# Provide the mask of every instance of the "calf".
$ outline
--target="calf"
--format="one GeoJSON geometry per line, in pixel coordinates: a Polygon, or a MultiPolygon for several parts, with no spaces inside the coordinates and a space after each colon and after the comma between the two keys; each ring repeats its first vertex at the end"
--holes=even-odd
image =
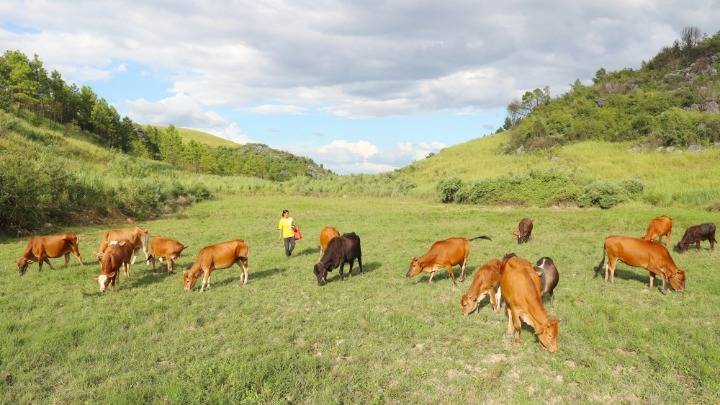
{"type": "Polygon", "coordinates": [[[705,223],[703,224],[689,227],[685,232],[680,242],[676,245],[675,250],[681,253],[687,251],[691,244],[695,244],[696,248],[700,250],[700,242],[704,240],[708,240],[710,244],[710,249],[713,250],[716,242],[715,237],[716,226],[712,223],[705,223]]]}
{"type": "Polygon", "coordinates": [[[321,259],[314,267],[314,273],[317,279],[318,285],[322,286],[327,283],[327,273],[339,267],[339,273],[342,281],[344,278],[343,272],[345,263],[349,263],[350,267],[349,273],[351,277],[354,263],[357,258],[361,274],[363,271],[362,260],[361,241],[358,235],[354,233],[346,233],[330,240],[321,259]]]}
{"type": "Polygon", "coordinates": [[[146,266],[152,261],[153,270],[155,270],[155,264],[157,258],[162,264],[163,258],[167,261],[167,269],[168,273],[172,273],[174,269],[174,260],[178,258],[182,252],[182,251],[188,247],[175,240],[159,237],[153,237],[150,241],[150,253],[146,262],[146,266]]]}
{"type": "Polygon", "coordinates": [[[614,282],[614,274],[617,262],[621,261],[629,266],[645,268],[650,273],[649,288],[653,287],[654,280],[657,275],[662,276],[662,292],[666,294],[667,288],[666,282],[667,280],[675,291],[683,291],[685,284],[685,272],[679,269],[674,262],[668,251],[663,245],[637,238],[621,236],[610,236],[605,239],[603,250],[603,255],[599,264],[595,269],[597,275],[602,266],[605,270],[605,281],[614,282]]]}
{"type": "Polygon", "coordinates": [[[542,297],[549,296],[552,302],[554,298],[554,290],[559,281],[559,274],[555,265],[552,259],[548,257],[543,257],[538,260],[534,268],[538,276],[540,277],[542,289],[541,294],[542,297]]]}
{"type": "Polygon", "coordinates": [[[463,314],[467,316],[478,308],[479,304],[486,295],[488,295],[494,311],[499,313],[500,305],[500,295],[499,284],[501,275],[500,273],[501,261],[497,259],[491,259],[475,272],[471,286],[462,297],[460,302],[463,310],[463,314]]]}
{"type": "Polygon", "coordinates": [[[124,241],[114,243],[109,243],[102,255],[100,259],[101,274],[95,278],[99,285],[100,291],[102,293],[110,286],[115,289],[119,270],[122,265],[127,266],[127,262],[130,260],[127,256],[129,250],[125,248],[129,245],[124,241]]]}
{"type": "Polygon", "coordinates": [[[529,218],[523,218],[518,225],[518,226],[512,233],[517,239],[517,243],[520,244],[528,242],[532,232],[533,228],[533,221],[529,218]]]}
{"type": "Polygon", "coordinates": [[[322,258],[323,254],[329,243],[332,239],[340,235],[339,231],[333,227],[326,226],[321,230],[320,237],[320,256],[318,261],[322,258]]]}
{"type": "Polygon", "coordinates": [[[423,272],[430,272],[430,277],[428,281],[430,284],[435,273],[440,268],[446,268],[453,283],[453,288],[457,287],[453,271],[453,266],[461,265],[461,282],[465,281],[465,270],[468,257],[470,253],[470,241],[478,239],[492,240],[487,236],[482,235],[471,239],[457,237],[435,242],[425,254],[419,257],[412,257],[409,269],[405,277],[413,277],[423,272]]]}
{"type": "Polygon", "coordinates": [[[535,272],[531,263],[512,254],[504,256],[501,271],[500,287],[507,307],[508,321],[508,334],[514,333],[514,344],[520,344],[521,320],[533,328],[543,348],[553,353],[558,349],[557,340],[559,333],[559,322],[557,318],[548,316],[542,302],[540,291],[540,280],[535,272]]]}
{"type": "Polygon", "coordinates": [[[22,255],[17,261],[17,268],[20,276],[24,275],[29,265],[34,262],[38,262],[39,271],[42,271],[43,262],[48,264],[52,270],[54,266],[50,263],[49,258],[56,258],[62,256],[65,258],[65,267],[68,267],[70,253],[73,253],[81,265],[83,264],[79,251],[79,242],[76,233],[65,233],[63,234],[31,237],[22,255]]]}
{"type": "Polygon", "coordinates": [[[132,259],[134,251],[134,247],[130,241],[124,240],[110,240],[107,244],[105,251],[103,251],[99,258],[100,264],[102,269],[102,259],[106,253],[111,247],[113,251],[120,252],[120,257],[122,260],[123,268],[123,272],[125,276],[129,276],[132,259]]]}
{"type": "Polygon", "coordinates": [[[210,287],[210,274],[216,269],[221,269],[228,268],[235,264],[242,268],[243,272],[241,279],[241,285],[247,285],[249,266],[248,261],[249,249],[248,244],[242,240],[233,240],[213,245],[207,246],[199,251],[196,260],[190,269],[183,272],[183,276],[184,290],[189,291],[192,289],[201,273],[204,274],[200,292],[210,287]]]}
{"type": "Polygon", "coordinates": [[[653,241],[657,237],[657,241],[662,243],[662,237],[666,236],[667,245],[671,242],[672,226],[672,219],[668,216],[660,216],[651,220],[646,231],[646,233],[641,239],[648,241],[653,241]]]}
{"type": "Polygon", "coordinates": [[[127,240],[134,246],[134,253],[130,263],[134,264],[136,257],[136,252],[142,247],[146,260],[148,259],[148,251],[147,247],[148,243],[148,230],[144,228],[134,227],[135,228],[130,228],[110,230],[106,231],[103,235],[98,255],[98,259],[111,240],[127,240]]]}

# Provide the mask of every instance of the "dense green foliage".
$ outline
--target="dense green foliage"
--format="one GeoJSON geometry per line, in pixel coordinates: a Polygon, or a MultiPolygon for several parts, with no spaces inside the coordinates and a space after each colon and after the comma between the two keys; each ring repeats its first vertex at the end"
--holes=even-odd
{"type": "Polygon", "coordinates": [[[330,172],[308,158],[300,157],[259,144],[216,148],[193,140],[185,144],[174,127],[162,128],[138,125],[129,118],[120,116],[114,107],[98,96],[87,85],[79,88],[75,85],[66,83],[59,72],[53,70],[49,75],[37,55],[31,59],[19,51],[6,51],[0,58],[0,109],[28,118],[37,125],[60,124],[64,132],[80,136],[99,145],[146,158],[164,161],[176,167],[198,173],[253,176],[274,180],[285,180],[297,176],[322,177],[330,172]]]}
{"type": "MultiPolygon", "coordinates": [[[[202,246],[233,238],[246,239],[250,246],[249,284],[239,287],[239,267],[213,271],[209,292],[183,292],[181,271],[168,275],[161,266],[155,273],[138,260],[128,278],[121,274],[117,291],[98,294],[96,262],[62,268],[62,259],[50,259],[59,269],[38,271],[34,263],[23,278],[17,276],[14,263],[27,241],[7,238],[0,246],[0,403],[21,403],[450,403],[718,403],[720,399],[720,274],[717,270],[717,256],[704,241],[701,249],[672,257],[688,273],[685,292],[664,294],[647,288],[648,272],[619,263],[614,284],[607,284],[592,272],[600,257],[603,237],[613,234],[642,235],[650,218],[662,214],[671,215],[679,231],[692,224],[720,221],[720,214],[685,208],[659,209],[636,204],[607,210],[500,208],[439,204],[409,199],[350,197],[339,202],[331,198],[233,195],[194,205],[180,215],[142,223],[155,236],[173,237],[190,246],[177,261],[176,270],[189,266],[202,246]],[[464,318],[458,302],[470,284],[475,267],[511,251],[534,262],[545,255],[553,258],[561,274],[553,303],[544,307],[560,319],[559,350],[552,354],[543,351],[531,329],[524,326],[518,346],[506,335],[507,315],[491,311],[485,297],[478,312],[464,318]],[[318,287],[311,269],[318,258],[317,235],[324,225],[334,225],[342,232],[355,231],[361,237],[365,272],[341,282],[334,270],[326,287],[318,287]],[[410,280],[404,277],[411,257],[423,254],[433,241],[453,236],[474,236],[483,233],[493,240],[471,242],[467,280],[454,291],[446,272],[438,272],[430,285],[427,274],[410,280]],[[274,226],[282,208],[288,208],[305,233],[290,260],[284,257],[274,226]],[[528,244],[517,245],[510,232],[526,215],[535,221],[533,237],[528,244]]],[[[109,225],[71,228],[79,234],[81,254],[88,257],[109,225]]]]}
{"type": "Polygon", "coordinates": [[[0,233],[36,229],[47,223],[57,224],[86,223],[113,217],[131,216],[139,219],[152,218],[198,201],[209,199],[213,195],[206,185],[187,176],[178,176],[179,172],[164,164],[141,160],[89,148],[89,144],[68,139],[54,131],[39,128],[11,115],[0,112],[0,205],[0,233]]]}
{"type": "Polygon", "coordinates": [[[521,146],[525,149],[541,149],[581,140],[627,141],[631,140],[655,146],[683,146],[720,142],[720,33],[702,40],[682,45],[678,42],[664,49],[638,70],[626,69],[614,72],[598,71],[592,85],[584,86],[577,80],[569,92],[551,100],[541,97],[544,92],[528,92],[522,100],[509,104],[505,129],[510,129],[511,136],[505,151],[514,151],[521,146]]]}
{"type": "Polygon", "coordinates": [[[638,179],[629,179],[618,183],[605,180],[589,181],[573,174],[556,171],[531,170],[525,175],[511,175],[471,182],[464,182],[458,178],[450,178],[439,181],[437,187],[440,201],[445,203],[452,202],[487,205],[506,205],[535,206],[574,205],[582,207],[599,207],[605,209],[610,208],[622,202],[638,198],[642,193],[644,186],[638,179]]]}

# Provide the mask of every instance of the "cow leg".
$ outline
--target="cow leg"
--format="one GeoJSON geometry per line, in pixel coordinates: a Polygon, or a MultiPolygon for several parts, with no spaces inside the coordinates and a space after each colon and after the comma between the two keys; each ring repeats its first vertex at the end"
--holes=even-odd
{"type": "Polygon", "coordinates": [[[507,334],[509,335],[514,333],[514,328],[512,318],[513,320],[512,313],[512,312],[509,306],[506,305],[506,310],[508,318],[507,334]]]}
{"type": "Polygon", "coordinates": [[[64,263],[64,268],[67,268],[70,258],[70,254],[69,252],[65,254],[64,257],[65,262],[64,263]]]}
{"type": "Polygon", "coordinates": [[[247,284],[248,278],[248,266],[243,265],[242,261],[240,259],[236,262],[243,272],[242,276],[241,277],[241,286],[243,286],[247,284]]]}
{"type": "Polygon", "coordinates": [[[495,312],[499,313],[500,308],[501,304],[501,300],[502,296],[501,293],[501,289],[502,288],[498,287],[495,294],[496,296],[497,308],[495,312]]]}
{"type": "Polygon", "coordinates": [[[448,272],[453,283],[453,288],[454,290],[457,286],[457,283],[456,283],[452,267],[452,265],[448,265],[447,268],[448,272]]]}
{"type": "Polygon", "coordinates": [[[200,291],[202,292],[206,289],[204,288],[210,288],[209,284],[210,272],[208,267],[207,269],[203,269],[204,273],[200,291]]]}
{"type": "Polygon", "coordinates": [[[354,265],[354,261],[355,261],[354,259],[350,261],[350,268],[348,273],[350,278],[351,276],[352,278],[352,273],[354,265]]]}
{"type": "Polygon", "coordinates": [[[716,242],[716,241],[712,236],[710,239],[709,237],[710,246],[710,250],[714,250],[714,246],[716,242]]]}
{"type": "Polygon", "coordinates": [[[430,273],[430,277],[428,281],[428,283],[431,283],[432,281],[433,276],[434,278],[435,272],[436,270],[433,269],[430,273]]]}
{"type": "Polygon", "coordinates": [[[358,262],[360,270],[360,273],[363,273],[362,259],[361,256],[358,256],[358,262]]]}
{"type": "Polygon", "coordinates": [[[174,263],[172,258],[168,257],[167,260],[167,271],[168,273],[172,273],[174,269],[174,263]]]}
{"type": "Polygon", "coordinates": [[[498,312],[499,308],[497,305],[496,297],[496,293],[494,288],[492,288],[489,293],[489,298],[494,312],[498,312]]]}
{"type": "Polygon", "coordinates": [[[514,344],[519,346],[520,342],[521,322],[519,315],[517,313],[513,312],[513,317],[512,319],[514,331],[514,344]]]}
{"type": "Polygon", "coordinates": [[[655,277],[656,277],[654,273],[650,271],[649,274],[649,288],[652,289],[654,284],[655,277]]]}
{"type": "Polygon", "coordinates": [[[669,281],[666,274],[663,274],[662,281],[662,287],[661,292],[664,294],[668,293],[667,292],[667,285],[669,281]]]}
{"type": "Polygon", "coordinates": [[[461,266],[461,276],[459,280],[460,282],[464,282],[465,280],[466,272],[467,256],[465,256],[461,266]]]}
{"type": "Polygon", "coordinates": [[[696,249],[699,250],[700,250],[700,241],[697,241],[696,244],[696,249]]]}
{"type": "Polygon", "coordinates": [[[614,275],[615,269],[617,265],[618,259],[616,258],[609,259],[611,258],[609,258],[607,263],[606,264],[607,269],[606,272],[606,282],[609,275],[610,282],[614,284],[614,275]]]}
{"type": "Polygon", "coordinates": [[[47,256],[43,258],[44,262],[48,264],[51,269],[51,270],[55,270],[54,266],[52,264],[49,260],[47,256]]]}
{"type": "Polygon", "coordinates": [[[339,270],[339,274],[342,282],[343,279],[344,281],[344,267],[345,263],[344,262],[340,265],[339,270]]]}
{"type": "Polygon", "coordinates": [[[135,261],[136,261],[137,255],[133,252],[130,264],[133,265],[134,265],[135,261]]]}

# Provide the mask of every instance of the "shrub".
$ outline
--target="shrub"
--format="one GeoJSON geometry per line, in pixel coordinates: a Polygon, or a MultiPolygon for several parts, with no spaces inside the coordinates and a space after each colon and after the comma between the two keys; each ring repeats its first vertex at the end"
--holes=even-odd
{"type": "Polygon", "coordinates": [[[463,185],[462,181],[458,178],[451,178],[447,179],[444,179],[438,182],[437,189],[440,195],[440,202],[447,203],[455,201],[456,193],[461,189],[463,185]]]}
{"type": "Polygon", "coordinates": [[[633,178],[635,179],[628,179],[621,182],[620,185],[625,191],[629,198],[634,199],[638,197],[643,193],[644,189],[644,185],[639,179],[633,178]]]}
{"type": "Polygon", "coordinates": [[[579,200],[579,205],[582,207],[587,207],[594,206],[607,209],[627,200],[626,192],[619,186],[611,182],[603,180],[596,180],[585,187],[582,195],[579,200]]]}

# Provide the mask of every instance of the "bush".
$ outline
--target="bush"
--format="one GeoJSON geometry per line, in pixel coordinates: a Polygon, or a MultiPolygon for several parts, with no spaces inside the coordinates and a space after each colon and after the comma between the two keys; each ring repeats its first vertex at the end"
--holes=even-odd
{"type": "Polygon", "coordinates": [[[587,207],[594,206],[607,209],[627,200],[627,194],[621,187],[616,184],[603,180],[596,180],[585,187],[583,195],[579,198],[579,205],[582,207],[587,207]]]}
{"type": "Polygon", "coordinates": [[[620,186],[624,189],[626,193],[629,198],[634,199],[638,197],[643,193],[644,189],[644,184],[640,180],[635,178],[636,179],[631,179],[625,180],[620,183],[620,186]]]}
{"type": "Polygon", "coordinates": [[[459,190],[463,187],[462,181],[458,178],[450,178],[448,179],[444,179],[438,182],[437,189],[440,195],[440,202],[447,203],[455,201],[456,195],[459,190]]]}

